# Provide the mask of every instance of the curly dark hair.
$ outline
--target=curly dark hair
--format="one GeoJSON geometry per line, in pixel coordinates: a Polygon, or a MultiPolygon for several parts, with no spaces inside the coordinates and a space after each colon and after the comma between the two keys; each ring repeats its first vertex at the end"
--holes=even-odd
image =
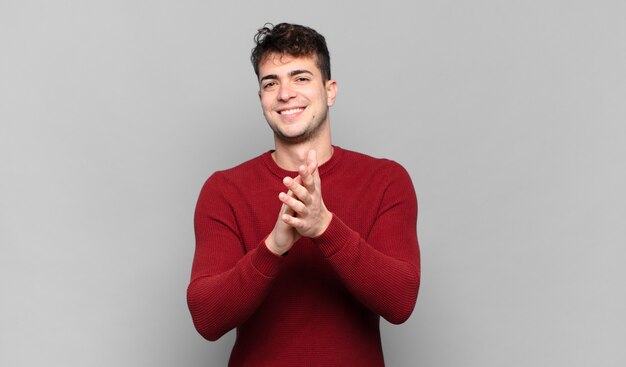
{"type": "Polygon", "coordinates": [[[259,75],[259,66],[265,57],[272,53],[284,54],[296,57],[307,56],[316,56],[316,62],[321,72],[324,81],[330,80],[331,76],[330,67],[330,57],[326,42],[323,36],[313,29],[305,26],[295,24],[281,23],[274,26],[267,22],[264,27],[260,28],[254,37],[256,45],[252,50],[251,59],[257,78],[259,75]]]}

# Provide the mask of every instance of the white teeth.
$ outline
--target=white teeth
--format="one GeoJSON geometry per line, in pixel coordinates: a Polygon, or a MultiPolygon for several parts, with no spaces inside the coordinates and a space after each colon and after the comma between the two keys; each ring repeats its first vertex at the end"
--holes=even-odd
{"type": "Polygon", "coordinates": [[[295,113],[300,112],[304,109],[302,108],[296,108],[294,109],[284,110],[280,112],[280,114],[285,115],[290,115],[295,113]]]}

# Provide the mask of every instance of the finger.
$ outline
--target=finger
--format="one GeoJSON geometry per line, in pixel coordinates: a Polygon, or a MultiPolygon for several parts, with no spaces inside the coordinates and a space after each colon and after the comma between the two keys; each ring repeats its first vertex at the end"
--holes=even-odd
{"type": "Polygon", "coordinates": [[[300,175],[297,177],[301,177],[301,182],[302,184],[307,190],[312,191],[314,188],[314,180],[308,167],[304,165],[299,166],[299,171],[300,175]]]}
{"type": "MultiPolygon", "coordinates": [[[[292,208],[287,205],[283,203],[280,210],[280,215],[285,214],[293,215],[295,213],[292,208]]],[[[285,195],[290,196],[288,197],[293,197],[293,195],[292,191],[288,191],[285,195]]],[[[285,193],[280,193],[279,196],[279,200],[280,198],[280,194],[284,194],[285,193]]]]}
{"type": "MultiPolygon", "coordinates": [[[[301,175],[299,175],[294,178],[291,179],[294,181],[295,181],[295,183],[302,185],[302,179],[301,175]]],[[[284,179],[283,182],[285,182],[284,179]]],[[[293,197],[293,192],[292,195],[293,197]]]]}
{"type": "Polygon", "coordinates": [[[311,197],[308,190],[305,187],[298,183],[293,179],[289,177],[285,177],[283,182],[288,189],[292,191],[296,198],[298,198],[301,202],[305,204],[305,205],[310,203],[311,197]]]}
{"type": "Polygon", "coordinates": [[[313,180],[311,191],[321,188],[321,180],[319,174],[319,167],[317,159],[316,150],[312,150],[308,152],[307,160],[308,170],[313,180]]]}
{"type": "Polygon", "coordinates": [[[303,228],[304,224],[304,222],[300,219],[296,217],[285,214],[281,216],[281,218],[284,223],[288,224],[288,225],[297,229],[299,229],[303,228]]]}
{"type": "Polygon", "coordinates": [[[313,175],[317,173],[318,166],[317,155],[315,150],[311,150],[308,152],[307,161],[308,169],[311,175],[313,175]]]}
{"type": "Polygon", "coordinates": [[[300,214],[304,214],[306,211],[306,206],[301,202],[297,200],[293,197],[281,192],[279,195],[279,199],[294,212],[300,214]]]}

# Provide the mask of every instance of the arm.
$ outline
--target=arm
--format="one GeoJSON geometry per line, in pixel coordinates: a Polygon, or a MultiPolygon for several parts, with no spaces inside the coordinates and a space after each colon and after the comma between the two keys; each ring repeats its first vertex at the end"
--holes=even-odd
{"type": "Polygon", "coordinates": [[[264,299],[269,287],[276,275],[283,259],[269,251],[262,242],[256,249],[246,253],[240,237],[232,207],[223,194],[224,189],[228,184],[219,174],[215,174],[206,181],[199,197],[194,218],[194,223],[196,238],[196,249],[193,262],[191,280],[187,293],[188,305],[195,327],[202,336],[210,340],[216,340],[230,330],[242,324],[254,312],[264,299]]]}
{"type": "Polygon", "coordinates": [[[312,180],[307,177],[307,172],[300,171],[303,183],[300,187],[287,179],[285,182],[286,187],[293,191],[298,200],[281,196],[281,200],[297,213],[295,217],[283,216],[285,221],[296,228],[304,236],[311,237],[336,271],[349,291],[365,306],[393,323],[402,323],[410,316],[415,304],[420,282],[420,258],[416,231],[417,203],[414,190],[408,173],[400,166],[396,164],[390,165],[385,175],[389,177],[375,222],[366,240],[340,220],[333,214],[327,225],[324,221],[326,209],[321,198],[320,181],[315,162],[304,171],[311,172],[312,180]]]}
{"type": "Polygon", "coordinates": [[[401,172],[391,173],[391,181],[385,192],[379,212],[373,227],[366,240],[345,224],[336,216],[323,234],[313,239],[335,270],[345,285],[358,300],[371,310],[396,325],[407,320],[414,308],[420,283],[420,258],[416,230],[417,205],[414,190],[408,175],[402,168],[401,172]]]}

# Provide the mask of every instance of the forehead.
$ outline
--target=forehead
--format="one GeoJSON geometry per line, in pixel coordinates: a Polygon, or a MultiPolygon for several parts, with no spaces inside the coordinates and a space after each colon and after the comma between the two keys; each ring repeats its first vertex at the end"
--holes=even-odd
{"type": "Polygon", "coordinates": [[[307,56],[293,56],[288,54],[274,53],[270,53],[261,59],[259,66],[259,76],[261,79],[264,75],[271,74],[275,74],[280,76],[282,74],[288,74],[290,71],[298,69],[307,70],[317,75],[322,74],[317,64],[317,59],[315,55],[307,56]]]}

